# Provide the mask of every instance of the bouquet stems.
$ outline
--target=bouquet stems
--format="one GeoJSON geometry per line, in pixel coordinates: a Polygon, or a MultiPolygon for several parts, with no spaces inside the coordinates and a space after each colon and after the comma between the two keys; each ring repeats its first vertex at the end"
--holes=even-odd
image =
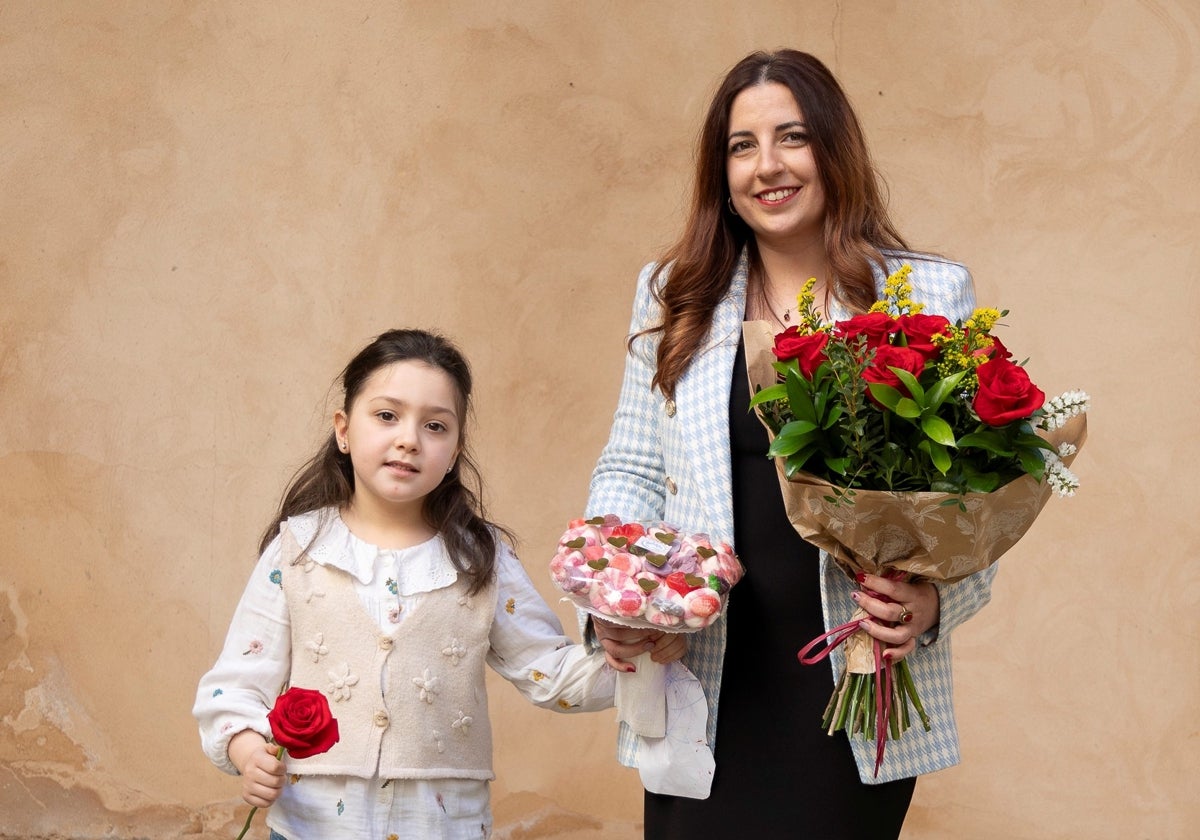
{"type": "MultiPolygon", "coordinates": [[[[850,737],[860,736],[865,740],[874,740],[877,746],[875,772],[877,777],[888,740],[898,740],[911,725],[910,706],[914,709],[925,731],[931,731],[931,723],[920,701],[907,659],[894,662],[882,655],[882,646],[873,639],[874,671],[869,673],[855,673],[843,669],[823,715],[822,726],[830,736],[842,730],[850,737]]],[[[801,664],[814,664],[825,658],[838,646],[857,634],[866,635],[855,620],[838,627],[812,641],[797,654],[801,664]],[[821,643],[833,639],[815,653],[810,652],[821,643]]]]}

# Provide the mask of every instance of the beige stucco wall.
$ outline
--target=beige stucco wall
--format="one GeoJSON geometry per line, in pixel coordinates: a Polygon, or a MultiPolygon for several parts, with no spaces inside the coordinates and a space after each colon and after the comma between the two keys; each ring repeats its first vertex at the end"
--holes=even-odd
{"type": "MultiPolygon", "coordinates": [[[[1094,395],[1090,442],[1076,465],[1086,485],[1077,499],[1056,502],[1003,563],[992,605],[955,635],[964,764],[920,782],[905,838],[1185,838],[1200,822],[1190,783],[1197,770],[1199,596],[1194,361],[1200,266],[1200,9],[1194,0],[699,3],[91,2],[7,0],[0,9],[0,836],[234,836],[238,786],[202,759],[190,711],[195,682],[215,656],[281,486],[323,429],[326,390],[346,357],[384,327],[435,326],[454,334],[474,361],[480,383],[477,442],[496,516],[520,532],[524,561],[549,598],[543,567],[563,522],[577,513],[615,401],[634,273],[678,228],[699,112],[722,71],[751,48],[794,45],[824,57],[855,99],[905,230],[917,244],[956,256],[974,269],[981,302],[1012,310],[1007,338],[1049,392],[1084,386],[1094,395]]],[[[530,708],[505,684],[491,683],[499,778],[493,789],[499,837],[640,837],[638,778],[614,764],[612,716],[562,717],[530,708]]]]}

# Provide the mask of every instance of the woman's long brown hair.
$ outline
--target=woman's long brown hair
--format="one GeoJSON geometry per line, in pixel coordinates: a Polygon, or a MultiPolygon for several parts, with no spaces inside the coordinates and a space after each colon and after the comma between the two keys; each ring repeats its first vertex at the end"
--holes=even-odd
{"type": "Polygon", "coordinates": [[[909,250],[890,220],[880,180],[871,161],[861,127],[848,100],[833,74],[814,56],[793,50],[780,50],[772,53],[756,52],[741,60],[726,76],[712,99],[699,136],[693,192],[687,223],[679,239],[663,254],[651,283],[662,308],[662,323],[644,333],[661,333],[653,385],[670,397],[710,328],[717,302],[727,293],[742,248],[748,248],[752,277],[760,270],[752,231],[740,218],[725,210],[730,196],[726,173],[726,152],[731,107],[736,96],[748,87],[769,83],[783,83],[792,93],[807,123],[813,156],[825,193],[824,240],[831,273],[830,284],[834,297],[852,311],[866,311],[876,298],[871,264],[883,267],[883,249],[909,250]]]}

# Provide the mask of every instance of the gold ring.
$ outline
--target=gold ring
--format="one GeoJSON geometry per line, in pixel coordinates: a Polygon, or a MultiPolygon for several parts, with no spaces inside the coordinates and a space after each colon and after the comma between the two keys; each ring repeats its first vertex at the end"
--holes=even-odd
{"type": "Polygon", "coordinates": [[[914,615],[911,610],[903,607],[898,621],[904,625],[912,622],[914,615]]]}

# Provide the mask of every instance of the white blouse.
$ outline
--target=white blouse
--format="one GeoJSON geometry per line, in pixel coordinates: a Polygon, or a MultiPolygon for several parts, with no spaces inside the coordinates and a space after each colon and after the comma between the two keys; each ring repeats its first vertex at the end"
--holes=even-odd
{"type": "MultiPolygon", "coordinates": [[[[408,837],[479,840],[492,834],[487,781],[459,779],[395,780],[341,776],[306,776],[286,785],[275,805],[266,814],[266,825],[289,839],[346,837],[385,840],[408,837]]],[[[213,668],[200,681],[193,713],[198,719],[203,750],[213,763],[226,773],[237,773],[227,754],[230,738],[248,728],[270,737],[266,715],[290,672],[291,640],[287,605],[279,584],[280,539],[275,539],[260,558],[234,614],[223,649],[213,668]]],[[[572,644],[554,613],[537,592],[521,564],[508,546],[501,543],[497,555],[497,602],[486,662],[536,705],[558,711],[594,711],[612,706],[616,675],[599,655],[590,655],[584,646],[572,644]]],[[[356,591],[366,610],[386,632],[399,625],[424,594],[455,583],[458,574],[439,535],[412,548],[385,550],[357,538],[334,511],[326,511],[326,526],[307,553],[317,563],[346,571],[354,578],[356,591]]],[[[319,511],[292,518],[288,524],[302,546],[317,533],[319,511]]]]}

